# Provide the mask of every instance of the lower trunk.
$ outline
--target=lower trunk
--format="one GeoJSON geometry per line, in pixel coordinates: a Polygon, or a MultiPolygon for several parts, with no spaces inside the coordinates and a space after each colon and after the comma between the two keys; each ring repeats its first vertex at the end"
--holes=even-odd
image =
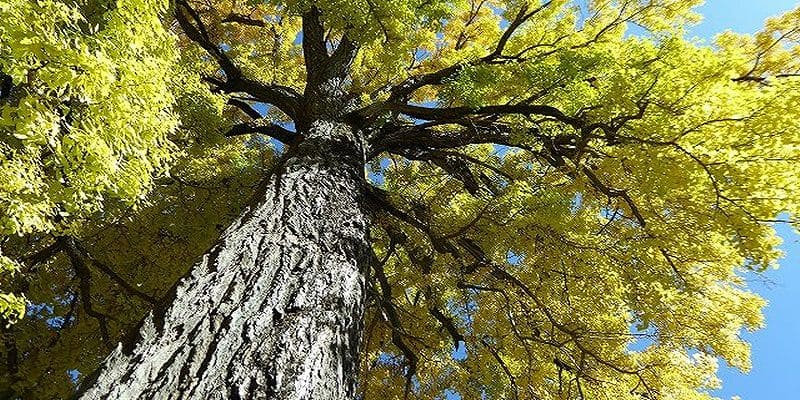
{"type": "Polygon", "coordinates": [[[353,136],[341,126],[318,124],[312,128],[317,134],[310,134],[267,193],[263,204],[249,211],[224,233],[221,239],[176,287],[170,303],[157,310],[143,322],[137,341],[127,349],[120,346],[105,362],[99,371],[84,384],[83,399],[353,399],[355,389],[364,302],[364,276],[370,252],[367,236],[367,220],[359,202],[360,187],[363,183],[360,148],[353,136]]]}

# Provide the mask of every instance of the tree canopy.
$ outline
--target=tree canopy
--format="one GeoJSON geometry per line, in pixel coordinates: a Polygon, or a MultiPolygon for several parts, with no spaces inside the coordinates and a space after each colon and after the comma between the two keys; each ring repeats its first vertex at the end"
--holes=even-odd
{"type": "Polygon", "coordinates": [[[774,266],[780,254],[773,224],[800,212],[800,46],[800,8],[769,20],[754,36],[724,31],[709,46],[688,37],[684,28],[701,18],[691,10],[702,1],[656,0],[581,1],[415,0],[283,1],[274,0],[0,0],[0,314],[4,318],[0,395],[30,399],[66,398],[259,192],[260,185],[302,140],[313,115],[336,118],[363,133],[369,149],[364,165],[375,262],[370,271],[359,389],[365,398],[443,398],[448,390],[468,399],[711,399],[719,359],[746,372],[750,367],[749,349],[740,332],[761,328],[764,301],[747,287],[747,277],[774,266]],[[314,100],[337,95],[336,110],[314,100]]]}

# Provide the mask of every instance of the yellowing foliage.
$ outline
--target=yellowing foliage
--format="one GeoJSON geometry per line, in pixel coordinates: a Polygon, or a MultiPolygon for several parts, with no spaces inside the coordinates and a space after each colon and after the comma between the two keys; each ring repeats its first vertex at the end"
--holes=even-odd
{"type": "MultiPolygon", "coordinates": [[[[468,173],[456,174],[443,163],[391,148],[368,159],[367,174],[395,207],[427,227],[427,232],[392,215],[376,216],[370,235],[386,282],[370,281],[360,389],[365,399],[443,398],[446,391],[458,392],[464,399],[711,399],[720,360],[747,372],[751,353],[740,332],[762,328],[764,300],[747,288],[747,277],[775,266],[780,254],[773,226],[782,215],[800,215],[800,45],[800,8],[769,20],[754,36],[724,32],[708,47],[684,38],[683,27],[700,19],[692,10],[700,1],[355,0],[351,1],[190,1],[214,46],[253,81],[302,93],[307,82],[301,15],[313,6],[320,12],[328,47],[350,40],[358,46],[345,87],[354,109],[380,108],[407,79],[457,66],[446,78],[409,93],[407,106],[474,111],[462,118],[425,120],[392,108],[373,119],[445,136],[489,123],[509,129],[505,140],[476,140],[438,150],[441,157],[465,161],[468,173]],[[483,106],[544,105],[560,110],[561,116],[514,113],[479,113],[483,106]],[[520,15],[528,15],[511,34],[509,28],[520,15]],[[386,304],[391,304],[398,318],[389,318],[386,304]],[[631,35],[631,24],[647,33],[631,35]],[[442,243],[455,243],[459,254],[442,243]]],[[[213,56],[174,22],[175,5],[165,0],[0,0],[0,74],[10,76],[14,89],[0,101],[0,247],[1,317],[15,323],[8,333],[27,356],[2,384],[26,398],[56,398],[72,391],[67,370],[91,373],[112,342],[137,323],[152,296],[163,293],[239,212],[279,153],[263,136],[222,137],[232,125],[249,121],[231,102],[239,101],[261,109],[257,123],[289,123],[290,115],[215,83],[227,78],[213,56]],[[31,266],[31,255],[66,234],[82,239],[98,264],[113,266],[141,292],[135,295],[98,269],[92,291],[97,309],[114,316],[100,335],[101,321],[80,310],[78,283],[63,255],[31,266]],[[16,323],[25,309],[25,294],[32,314],[16,323]]],[[[413,150],[433,150],[434,143],[422,141],[413,150]]]]}
{"type": "Polygon", "coordinates": [[[168,89],[170,70],[175,63],[174,38],[165,30],[160,18],[166,10],[167,1],[119,1],[117,7],[103,15],[99,24],[93,24],[77,5],[72,6],[59,1],[0,1],[0,70],[9,75],[15,88],[9,98],[3,100],[0,126],[2,159],[0,166],[0,205],[0,232],[5,235],[66,230],[69,226],[58,222],[66,217],[81,218],[98,211],[107,198],[133,205],[152,187],[152,174],[164,172],[171,157],[172,149],[167,137],[176,128],[177,120],[171,110],[174,100],[168,89]]]}

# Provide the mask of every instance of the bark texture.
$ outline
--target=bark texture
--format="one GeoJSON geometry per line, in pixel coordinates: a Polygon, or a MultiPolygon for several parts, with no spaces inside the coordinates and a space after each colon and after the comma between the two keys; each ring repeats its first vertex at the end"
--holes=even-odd
{"type": "Polygon", "coordinates": [[[248,211],[224,233],[221,239],[175,288],[169,304],[157,309],[143,323],[135,343],[117,348],[93,377],[88,378],[81,399],[352,399],[355,391],[364,302],[364,280],[371,253],[367,239],[368,220],[360,204],[364,150],[360,139],[344,125],[315,121],[307,131],[303,142],[270,187],[262,204],[248,211]]]}

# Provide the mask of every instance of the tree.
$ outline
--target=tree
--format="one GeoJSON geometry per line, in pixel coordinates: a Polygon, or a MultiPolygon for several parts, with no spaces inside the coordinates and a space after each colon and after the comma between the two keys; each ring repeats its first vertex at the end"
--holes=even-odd
{"type": "Polygon", "coordinates": [[[279,399],[440,398],[449,390],[467,398],[516,399],[705,399],[717,384],[717,359],[747,371],[750,349],[738,333],[761,326],[764,301],[746,288],[745,276],[768,269],[779,256],[773,224],[798,213],[800,180],[793,169],[800,154],[800,46],[800,9],[769,20],[757,35],[720,34],[712,48],[684,38],[683,27],[697,20],[694,1],[372,1],[341,2],[154,0],[0,0],[0,213],[3,337],[0,395],[11,398],[66,398],[80,387],[77,398],[274,398],[279,399]]]}

